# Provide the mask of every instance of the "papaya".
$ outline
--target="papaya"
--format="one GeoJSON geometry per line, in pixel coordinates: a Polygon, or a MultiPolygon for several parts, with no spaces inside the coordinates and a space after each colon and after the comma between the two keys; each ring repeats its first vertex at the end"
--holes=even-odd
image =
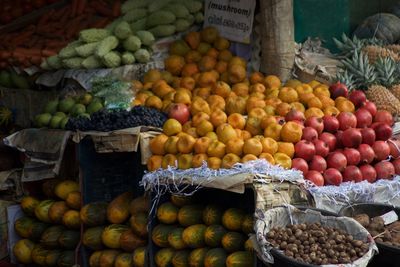
{"type": "Polygon", "coordinates": [[[246,238],[244,235],[244,234],[237,232],[229,232],[225,234],[222,239],[222,247],[228,252],[234,252],[239,251],[244,249],[244,244],[246,240],[246,238]]]}
{"type": "Polygon", "coordinates": [[[205,242],[208,246],[213,247],[217,247],[221,246],[221,242],[223,237],[227,232],[227,231],[223,226],[219,225],[212,225],[208,226],[205,232],[205,242]]]}
{"type": "Polygon", "coordinates": [[[31,253],[32,261],[34,263],[40,266],[44,266],[45,265],[46,257],[48,253],[48,249],[47,251],[43,246],[39,245],[35,245],[31,253]]]}
{"type": "Polygon", "coordinates": [[[114,224],[118,224],[122,223],[128,219],[130,213],[129,210],[130,204],[134,195],[130,192],[125,192],[117,197],[113,200],[111,202],[108,206],[107,209],[107,217],[108,221],[114,224]]]}
{"type": "Polygon", "coordinates": [[[80,219],[80,215],[79,211],[73,210],[68,210],[63,216],[62,221],[63,225],[70,229],[80,229],[81,220],[80,219]]]}
{"type": "Polygon", "coordinates": [[[135,215],[137,213],[142,212],[148,214],[148,213],[150,209],[150,200],[149,196],[145,195],[143,195],[132,200],[130,204],[129,210],[131,215],[135,215]]]}
{"type": "Polygon", "coordinates": [[[86,229],[83,235],[82,240],[83,245],[93,250],[99,250],[103,248],[102,237],[101,239],[102,231],[103,233],[105,227],[101,226],[97,227],[95,227],[86,229]]]}
{"type": "Polygon", "coordinates": [[[136,267],[144,267],[145,265],[146,251],[146,247],[140,247],[136,249],[135,249],[133,253],[133,265],[136,267]]]}
{"type": "Polygon", "coordinates": [[[188,247],[193,248],[199,248],[205,246],[205,232],[207,227],[205,225],[199,224],[195,224],[197,225],[192,225],[186,228],[185,229],[182,234],[182,238],[184,242],[188,247]]]}
{"type": "Polygon", "coordinates": [[[186,248],[186,245],[182,237],[184,229],[179,227],[174,229],[169,233],[168,238],[168,242],[171,247],[177,250],[180,250],[186,248]]]}
{"type": "Polygon", "coordinates": [[[61,235],[58,240],[58,242],[61,248],[65,249],[69,249],[74,250],[78,244],[80,240],[80,232],[76,231],[69,230],[65,230],[61,235]]]}
{"type": "Polygon", "coordinates": [[[207,248],[200,248],[192,250],[192,251],[189,256],[189,263],[190,267],[204,267],[204,265],[205,257],[209,249],[207,248]]]}
{"type": "Polygon", "coordinates": [[[254,232],[253,228],[254,226],[254,222],[253,215],[251,214],[246,214],[244,217],[242,224],[241,229],[245,234],[249,234],[254,232]]]}
{"type": "Polygon", "coordinates": [[[57,266],[60,267],[70,267],[75,265],[75,252],[73,251],[63,251],[59,257],[57,262],[57,266]]]}
{"type": "Polygon", "coordinates": [[[222,220],[223,210],[222,208],[216,205],[207,205],[204,210],[202,215],[203,221],[206,225],[221,224],[222,220]]]}
{"type": "Polygon", "coordinates": [[[72,209],[79,210],[81,209],[81,193],[77,191],[73,192],[71,192],[67,195],[66,202],[67,206],[72,209]]]}
{"type": "Polygon", "coordinates": [[[53,267],[57,266],[57,262],[59,258],[61,255],[62,251],[56,250],[49,250],[46,256],[45,261],[45,266],[53,267]]]}
{"type": "Polygon", "coordinates": [[[42,190],[46,197],[51,198],[56,198],[55,191],[55,189],[56,185],[61,181],[58,179],[47,179],[42,185],[42,190]]]}
{"type": "Polygon", "coordinates": [[[104,250],[101,254],[99,262],[99,267],[114,267],[115,262],[116,258],[120,253],[118,250],[110,249],[106,250],[104,250]]]}
{"type": "Polygon", "coordinates": [[[108,204],[105,202],[93,202],[82,207],[80,211],[80,218],[83,223],[88,226],[98,226],[103,225],[105,224],[107,220],[106,211],[108,204]]]}
{"type": "Polygon", "coordinates": [[[17,234],[21,237],[24,238],[31,238],[32,233],[32,229],[35,222],[35,220],[29,217],[22,217],[18,219],[17,219],[14,224],[14,229],[17,234]]]}
{"type": "Polygon", "coordinates": [[[33,248],[34,250],[35,245],[33,242],[28,239],[21,239],[14,245],[13,249],[13,253],[18,262],[19,263],[24,264],[28,264],[32,263],[32,259],[31,255],[33,248]]]}
{"type": "Polygon", "coordinates": [[[59,245],[58,240],[59,238],[62,234],[65,229],[63,226],[58,226],[52,226],[46,229],[42,235],[40,240],[40,244],[44,247],[50,249],[58,248],[59,245]]]}
{"type": "Polygon", "coordinates": [[[226,210],[223,215],[222,218],[222,222],[223,226],[229,230],[233,231],[237,231],[241,230],[242,225],[244,218],[245,215],[243,211],[239,209],[233,208],[229,208],[231,209],[226,210]]]}
{"type": "Polygon", "coordinates": [[[160,205],[157,210],[157,218],[161,223],[166,224],[172,224],[176,223],[179,209],[174,205],[170,202],[167,202],[160,205]]]}
{"type": "Polygon", "coordinates": [[[225,267],[225,263],[227,256],[226,252],[221,248],[213,248],[215,249],[210,249],[206,254],[204,262],[204,267],[225,267]]]}
{"type": "Polygon", "coordinates": [[[92,267],[99,267],[100,265],[100,259],[102,252],[103,251],[95,251],[89,258],[89,266],[92,267]]]}
{"type": "Polygon", "coordinates": [[[132,267],[133,265],[133,258],[131,253],[120,253],[116,258],[115,262],[114,267],[132,267]]]}
{"type": "Polygon", "coordinates": [[[245,250],[250,252],[254,252],[253,240],[252,242],[251,238],[250,238],[248,239],[247,239],[244,245],[245,250]]]}
{"type": "Polygon", "coordinates": [[[187,250],[176,251],[172,259],[172,263],[174,267],[189,267],[189,258],[190,252],[191,251],[187,250]]]}
{"type": "Polygon", "coordinates": [[[143,238],[147,236],[148,234],[148,227],[147,229],[148,221],[148,216],[147,214],[142,212],[135,213],[137,214],[132,215],[129,221],[129,223],[134,233],[143,238]]]}
{"type": "Polygon", "coordinates": [[[51,200],[43,200],[45,201],[41,201],[36,207],[35,210],[35,214],[36,218],[43,222],[48,223],[52,222],[51,221],[48,215],[49,210],[51,206],[55,201],[51,200]]]}
{"type": "Polygon", "coordinates": [[[203,207],[199,205],[186,205],[181,208],[178,213],[178,220],[180,225],[184,226],[188,226],[202,223],[203,221],[202,222],[203,207]]]}
{"type": "Polygon", "coordinates": [[[182,207],[186,205],[189,205],[193,203],[193,197],[189,196],[186,196],[173,194],[171,196],[171,201],[174,205],[178,207],[182,207]]]}
{"type": "Polygon", "coordinates": [[[77,191],[79,191],[79,185],[76,181],[70,180],[65,180],[61,182],[60,182],[55,186],[54,191],[55,195],[59,198],[63,200],[66,200],[69,193],[77,191]]]}
{"type": "Polygon", "coordinates": [[[30,239],[35,241],[40,240],[41,237],[43,233],[49,226],[50,225],[37,221],[35,221],[32,226],[30,239]]]}
{"type": "Polygon", "coordinates": [[[35,210],[36,206],[41,202],[39,200],[31,196],[26,196],[21,199],[21,207],[23,211],[26,215],[33,216],[35,215],[35,210]]]}
{"type": "Polygon", "coordinates": [[[69,209],[65,201],[56,201],[58,202],[54,202],[49,209],[48,216],[52,223],[57,224],[61,224],[62,222],[63,217],[64,213],[68,211],[69,209]]]}
{"type": "Polygon", "coordinates": [[[168,236],[170,232],[174,229],[174,227],[170,225],[158,224],[160,225],[155,226],[152,232],[152,240],[154,243],[156,245],[160,247],[168,247],[169,245],[168,240],[168,236]]]}
{"type": "Polygon", "coordinates": [[[172,259],[174,255],[175,251],[173,249],[169,248],[161,248],[155,255],[155,260],[154,258],[157,267],[168,267],[172,265],[172,259]]]}
{"type": "Polygon", "coordinates": [[[137,248],[143,246],[144,246],[147,244],[147,240],[146,239],[142,239],[136,235],[134,234],[132,230],[127,230],[121,234],[119,242],[122,249],[128,252],[132,252],[137,248]]]}
{"type": "Polygon", "coordinates": [[[108,247],[108,248],[117,249],[121,248],[120,239],[121,235],[127,230],[129,229],[128,226],[119,224],[110,224],[112,225],[107,226],[102,233],[102,241],[104,245],[108,247]]]}
{"type": "Polygon", "coordinates": [[[254,257],[252,253],[245,251],[237,251],[239,252],[235,252],[229,255],[226,260],[226,267],[242,267],[253,266],[254,264],[254,257]]]}

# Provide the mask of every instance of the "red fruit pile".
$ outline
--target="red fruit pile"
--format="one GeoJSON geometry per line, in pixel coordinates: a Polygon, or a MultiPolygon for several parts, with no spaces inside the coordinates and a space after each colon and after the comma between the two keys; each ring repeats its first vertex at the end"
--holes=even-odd
{"type": "MultiPolygon", "coordinates": [[[[342,112],[336,116],[324,116],[322,120],[315,117],[309,118],[305,121],[302,140],[295,145],[295,158],[293,162],[293,167],[303,172],[306,179],[319,186],[326,185],[339,185],[343,182],[358,182],[363,181],[374,182],[378,179],[391,179],[396,174],[400,174],[400,141],[392,137],[393,116],[387,111],[377,111],[375,104],[366,100],[365,94],[361,91],[356,90],[348,95],[348,99],[354,104],[357,109],[355,113],[347,112],[342,112]]],[[[330,87],[334,97],[347,96],[347,89],[337,84],[330,87]]]]}

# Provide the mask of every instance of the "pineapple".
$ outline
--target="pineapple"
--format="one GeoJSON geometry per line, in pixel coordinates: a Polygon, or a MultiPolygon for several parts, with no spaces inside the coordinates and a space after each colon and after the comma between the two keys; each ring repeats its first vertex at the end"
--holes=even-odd
{"type": "Polygon", "coordinates": [[[347,57],[352,55],[355,51],[359,51],[363,46],[363,42],[355,36],[352,37],[354,38],[350,38],[343,33],[342,36],[341,40],[334,38],[333,39],[337,47],[341,52],[341,54],[347,57]]]}
{"type": "Polygon", "coordinates": [[[375,67],[369,63],[369,60],[366,54],[361,51],[356,51],[351,58],[347,58],[342,61],[343,66],[348,72],[349,77],[351,77],[355,88],[360,89],[367,89],[371,85],[376,83],[376,79],[377,77],[375,67]]]}
{"type": "Polygon", "coordinates": [[[390,45],[388,45],[384,47],[398,54],[400,54],[400,45],[394,44],[390,45]]]}
{"type": "Polygon", "coordinates": [[[366,92],[366,96],[370,101],[374,102],[378,110],[385,110],[389,112],[394,115],[396,115],[400,114],[400,100],[395,97],[386,87],[379,85],[371,85],[366,92]]]}
{"type": "Polygon", "coordinates": [[[363,46],[362,50],[368,57],[370,63],[373,64],[380,58],[384,58],[389,57],[393,59],[394,61],[398,62],[400,61],[400,57],[399,54],[396,53],[391,50],[375,45],[368,45],[364,47],[363,46]]]}
{"type": "Polygon", "coordinates": [[[377,80],[378,84],[385,86],[388,88],[394,84],[399,80],[399,76],[398,69],[399,63],[396,63],[392,58],[388,57],[384,58],[380,58],[376,61],[375,66],[376,71],[377,75],[377,80]]]}

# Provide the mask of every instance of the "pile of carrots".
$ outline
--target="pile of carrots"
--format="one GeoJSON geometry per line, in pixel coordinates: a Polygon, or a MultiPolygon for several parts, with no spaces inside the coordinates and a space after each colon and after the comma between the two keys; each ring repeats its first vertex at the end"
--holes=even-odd
{"type": "Polygon", "coordinates": [[[103,28],[117,17],[120,16],[120,11],[121,1],[117,0],[108,2],[104,0],[72,0],[69,4],[61,8],[51,10],[42,16],[34,23],[17,31],[0,34],[0,70],[9,66],[14,66],[24,68],[34,65],[39,66],[43,59],[56,54],[69,43],[77,38],[80,31],[89,28],[103,28]]]}

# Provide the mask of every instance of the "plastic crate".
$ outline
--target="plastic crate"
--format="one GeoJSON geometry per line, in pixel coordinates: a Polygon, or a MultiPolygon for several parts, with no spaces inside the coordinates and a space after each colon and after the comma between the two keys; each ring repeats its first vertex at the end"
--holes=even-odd
{"type": "MultiPolygon", "coordinates": [[[[205,204],[216,204],[221,206],[225,208],[231,207],[240,208],[252,214],[255,210],[255,192],[252,186],[246,186],[245,194],[240,194],[217,189],[209,188],[202,188],[194,194],[195,199],[199,199],[201,201],[205,204]]],[[[156,267],[155,260],[155,255],[159,249],[153,242],[151,238],[153,229],[158,223],[156,216],[156,208],[152,208],[149,217],[151,220],[149,232],[148,253],[149,267],[156,267]]],[[[152,207],[155,205],[159,205],[168,201],[169,201],[171,195],[167,193],[163,195],[158,199],[158,203],[152,203],[152,207]]],[[[266,266],[254,255],[255,258],[254,263],[254,267],[266,266]]],[[[152,194],[152,201],[155,201],[156,194],[152,194]]]]}

